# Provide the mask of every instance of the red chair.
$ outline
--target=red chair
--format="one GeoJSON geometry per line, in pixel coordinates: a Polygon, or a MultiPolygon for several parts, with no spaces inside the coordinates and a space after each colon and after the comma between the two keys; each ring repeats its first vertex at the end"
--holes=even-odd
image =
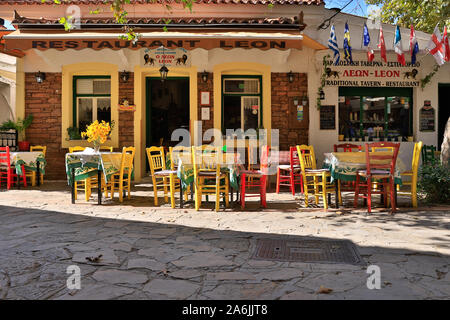
{"type": "Polygon", "coordinates": [[[361,145],[351,144],[345,143],[347,144],[334,144],[334,152],[340,152],[339,149],[343,149],[342,153],[343,152],[354,152],[353,149],[357,149],[359,151],[363,150],[361,145]]]}
{"type": "MultiPolygon", "coordinates": [[[[14,168],[11,168],[9,147],[7,146],[5,147],[0,147],[0,187],[2,183],[2,182],[6,182],[7,188],[9,190],[17,177],[17,175],[14,168]]],[[[22,172],[23,184],[26,188],[27,185],[24,165],[22,165],[22,172]]]]}
{"type": "Polygon", "coordinates": [[[375,142],[377,143],[366,144],[365,152],[366,158],[366,170],[358,170],[356,173],[356,183],[354,203],[355,208],[357,207],[359,197],[367,199],[368,211],[370,214],[371,210],[371,198],[372,194],[384,194],[384,203],[387,207],[387,191],[389,185],[389,194],[392,207],[392,213],[396,212],[395,191],[394,177],[395,171],[395,167],[400,145],[399,143],[385,142],[375,142]],[[369,152],[373,147],[377,148],[378,147],[392,147],[394,151],[392,152],[369,152]],[[373,184],[372,185],[373,180],[381,181],[383,188],[380,190],[372,190],[373,184]],[[361,181],[362,177],[365,181],[361,181]]]}
{"type": "MultiPolygon", "coordinates": [[[[276,193],[279,193],[280,186],[289,186],[293,195],[295,195],[295,185],[300,185],[301,193],[303,193],[303,179],[301,174],[300,161],[297,152],[296,147],[290,147],[289,156],[289,164],[284,164],[280,164],[277,169],[277,180],[276,193]]],[[[281,158],[279,162],[281,163],[281,158]]]]}
{"type": "Polygon", "coordinates": [[[241,191],[241,208],[244,209],[245,207],[245,197],[254,197],[259,196],[261,200],[261,205],[266,209],[266,183],[268,171],[268,162],[269,146],[263,146],[261,151],[260,166],[260,170],[244,170],[240,172],[241,191]],[[246,192],[246,189],[250,187],[259,187],[259,193],[250,194],[246,192]],[[247,179],[248,178],[254,178],[252,179],[247,179]]]}

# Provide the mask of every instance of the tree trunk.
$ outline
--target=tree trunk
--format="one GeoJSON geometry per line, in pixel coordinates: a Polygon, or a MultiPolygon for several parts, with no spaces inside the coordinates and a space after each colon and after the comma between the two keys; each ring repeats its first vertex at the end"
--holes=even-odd
{"type": "Polygon", "coordinates": [[[450,154],[450,116],[449,118],[446,125],[443,142],[441,146],[441,163],[445,165],[447,165],[449,164],[450,154]]]}

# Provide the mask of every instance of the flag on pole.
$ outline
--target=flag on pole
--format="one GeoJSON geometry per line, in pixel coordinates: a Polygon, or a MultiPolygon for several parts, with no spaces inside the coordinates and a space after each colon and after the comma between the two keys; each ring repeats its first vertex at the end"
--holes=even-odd
{"type": "Polygon", "coordinates": [[[411,63],[414,64],[416,63],[416,56],[419,51],[418,43],[416,37],[415,31],[413,26],[411,23],[410,42],[410,49],[411,59],[411,63]]]}
{"type": "Polygon", "coordinates": [[[444,31],[442,39],[442,43],[445,51],[444,60],[446,61],[450,61],[450,48],[449,41],[447,33],[447,26],[445,26],[444,29],[444,31]]]}
{"type": "Polygon", "coordinates": [[[336,32],[335,34],[335,29],[334,25],[331,25],[330,33],[330,37],[328,41],[328,46],[334,53],[334,65],[336,65],[338,64],[340,59],[340,55],[337,43],[336,32]]]}
{"type": "Polygon", "coordinates": [[[367,58],[369,62],[373,61],[374,57],[374,53],[373,49],[370,48],[370,36],[366,23],[364,23],[363,34],[363,46],[366,47],[367,51],[367,58]]]}
{"type": "Polygon", "coordinates": [[[440,32],[439,31],[438,26],[437,24],[432,35],[428,43],[427,48],[427,49],[431,55],[432,54],[436,61],[438,65],[442,65],[445,61],[444,56],[445,54],[440,32]]]}
{"type": "Polygon", "coordinates": [[[386,48],[383,33],[382,27],[380,24],[380,30],[379,41],[378,48],[380,48],[381,54],[381,56],[385,63],[387,63],[386,48]]]}
{"type": "Polygon", "coordinates": [[[396,28],[394,40],[394,50],[397,54],[397,61],[403,65],[404,67],[406,63],[405,58],[403,51],[401,39],[401,35],[400,30],[398,25],[397,24],[396,28]]]}
{"type": "Polygon", "coordinates": [[[353,64],[351,49],[350,39],[350,35],[348,26],[347,21],[345,25],[344,36],[344,41],[343,45],[344,51],[344,57],[347,62],[353,64]]]}

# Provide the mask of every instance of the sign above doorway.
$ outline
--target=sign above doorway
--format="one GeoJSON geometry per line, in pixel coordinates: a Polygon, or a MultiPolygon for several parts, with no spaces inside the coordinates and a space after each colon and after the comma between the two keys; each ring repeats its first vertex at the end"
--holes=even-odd
{"type": "Polygon", "coordinates": [[[161,46],[160,48],[152,49],[146,48],[142,50],[141,59],[141,65],[145,67],[159,67],[164,65],[167,67],[190,67],[191,63],[191,55],[189,51],[183,48],[178,48],[172,49],[161,46]]]}

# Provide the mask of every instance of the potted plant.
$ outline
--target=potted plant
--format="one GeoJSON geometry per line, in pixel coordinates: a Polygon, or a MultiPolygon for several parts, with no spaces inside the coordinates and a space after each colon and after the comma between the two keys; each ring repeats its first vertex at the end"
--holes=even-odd
{"type": "Polygon", "coordinates": [[[67,127],[68,136],[69,134],[69,139],[67,140],[80,140],[82,139],[79,128],[77,127],[69,127],[68,129],[67,127]]]}
{"type": "Polygon", "coordinates": [[[14,122],[13,120],[9,120],[4,122],[0,127],[0,129],[5,130],[15,129],[17,131],[19,138],[18,146],[20,151],[29,151],[30,146],[30,142],[28,141],[23,140],[25,131],[31,124],[33,120],[33,116],[31,113],[29,116],[24,119],[18,118],[18,120],[14,122]]]}

